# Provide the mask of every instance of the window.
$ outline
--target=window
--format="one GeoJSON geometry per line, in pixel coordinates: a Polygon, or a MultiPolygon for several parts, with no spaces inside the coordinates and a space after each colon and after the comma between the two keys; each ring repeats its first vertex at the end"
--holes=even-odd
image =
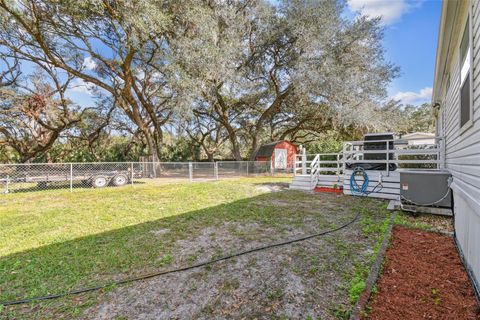
{"type": "Polygon", "coordinates": [[[469,19],[467,19],[466,25],[463,34],[460,46],[460,126],[461,128],[470,121],[471,117],[471,84],[471,59],[470,36],[469,19]]]}

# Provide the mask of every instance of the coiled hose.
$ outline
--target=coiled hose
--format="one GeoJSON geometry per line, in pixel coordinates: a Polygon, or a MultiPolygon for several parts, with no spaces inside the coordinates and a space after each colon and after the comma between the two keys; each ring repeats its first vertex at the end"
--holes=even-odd
{"type": "Polygon", "coordinates": [[[367,196],[372,193],[380,191],[383,187],[380,181],[371,191],[368,191],[369,183],[369,177],[364,168],[360,167],[356,167],[353,171],[350,177],[350,190],[352,195],[361,196],[367,196]],[[357,179],[359,176],[363,177],[363,181],[361,185],[359,183],[357,179]]]}

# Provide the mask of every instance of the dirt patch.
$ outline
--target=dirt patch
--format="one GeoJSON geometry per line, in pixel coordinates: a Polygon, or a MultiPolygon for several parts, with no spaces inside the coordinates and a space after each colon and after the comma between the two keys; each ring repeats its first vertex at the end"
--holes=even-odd
{"type": "Polygon", "coordinates": [[[447,233],[453,233],[454,230],[452,217],[440,216],[439,215],[423,214],[416,216],[406,213],[402,213],[402,219],[408,224],[415,227],[416,226],[425,227],[432,230],[447,233]]]}
{"type": "Polygon", "coordinates": [[[479,311],[472,288],[454,245],[452,238],[440,234],[397,226],[394,230],[392,243],[386,254],[386,262],[383,273],[377,285],[378,292],[371,303],[371,312],[367,318],[376,320],[385,319],[480,319],[479,311]]]}
{"type": "MultiPolygon", "coordinates": [[[[130,319],[202,319],[251,318],[268,319],[274,315],[292,318],[320,317],[324,319],[331,319],[330,308],[335,303],[347,303],[345,296],[339,297],[337,292],[342,286],[342,277],[340,273],[328,272],[322,275],[314,276],[318,268],[330,269],[340,263],[334,256],[335,250],[329,242],[333,240],[315,239],[307,243],[283,247],[244,256],[209,267],[152,279],[119,289],[107,295],[106,302],[88,312],[88,318],[97,319],[114,319],[118,316],[130,319]]],[[[256,225],[238,226],[241,233],[248,229],[252,234],[256,234],[257,238],[248,240],[248,248],[240,243],[246,241],[244,237],[231,233],[232,222],[217,228],[211,227],[205,228],[197,237],[178,241],[174,252],[178,252],[171,267],[178,267],[186,262],[195,263],[223,255],[232,252],[235,247],[245,249],[278,240],[278,234],[273,229],[256,225]]],[[[296,236],[300,231],[296,229],[291,231],[281,231],[288,238],[296,236]]],[[[341,237],[348,237],[349,230],[342,232],[341,237]]]]}
{"type": "MultiPolygon", "coordinates": [[[[206,267],[159,277],[117,288],[99,297],[99,303],[84,312],[83,317],[90,319],[273,319],[286,319],[337,319],[340,314],[346,315],[351,305],[348,293],[350,281],[355,272],[355,265],[369,263],[378,234],[364,232],[366,220],[373,225],[382,225],[386,215],[381,210],[369,213],[369,219],[362,218],[349,227],[333,234],[290,245],[253,253],[206,267]]],[[[317,232],[341,225],[352,219],[355,213],[350,202],[346,203],[334,195],[312,196],[324,207],[318,206],[316,211],[298,209],[295,215],[273,221],[261,219],[257,222],[227,222],[203,227],[193,234],[177,240],[171,252],[172,262],[166,269],[195,264],[228,254],[317,232]],[[343,211],[339,214],[335,214],[323,208],[335,205],[343,211]]],[[[298,199],[277,193],[270,201],[270,206],[280,207],[282,211],[298,207],[298,199]]]]}
{"type": "Polygon", "coordinates": [[[170,233],[170,230],[166,228],[163,228],[161,229],[149,231],[153,234],[157,236],[160,236],[168,233],[169,231],[170,233]]]}
{"type": "Polygon", "coordinates": [[[262,184],[256,187],[256,190],[262,192],[277,192],[285,190],[288,188],[288,183],[264,183],[266,184],[262,184]]]}
{"type": "MultiPolygon", "coordinates": [[[[344,196],[342,196],[331,194],[325,194],[318,196],[317,194],[313,194],[307,199],[303,199],[303,201],[295,203],[294,208],[299,211],[306,212],[314,212],[320,210],[333,213],[342,212],[343,206],[341,202],[344,198],[344,196]],[[324,199],[329,199],[329,201],[324,201],[324,199]],[[329,198],[325,197],[329,196],[329,198]]],[[[287,198],[279,198],[277,199],[260,200],[253,203],[259,206],[273,206],[277,208],[292,208],[292,200],[287,198]]]]}

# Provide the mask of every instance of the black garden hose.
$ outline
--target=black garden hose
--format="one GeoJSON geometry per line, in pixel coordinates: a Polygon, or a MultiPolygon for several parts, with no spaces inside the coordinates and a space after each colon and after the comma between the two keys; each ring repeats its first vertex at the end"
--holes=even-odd
{"type": "Polygon", "coordinates": [[[313,238],[333,233],[348,227],[356,221],[360,215],[359,211],[352,220],[341,226],[336,228],[321,232],[302,237],[258,247],[248,250],[242,251],[215,259],[199,263],[191,266],[146,274],[134,277],[126,278],[95,286],[78,289],[61,293],[35,297],[18,300],[13,300],[0,302],[0,305],[7,306],[24,304],[32,302],[50,300],[59,298],[103,289],[111,286],[124,284],[143,280],[159,276],[191,270],[220,262],[251,253],[303,241],[313,238]]]}

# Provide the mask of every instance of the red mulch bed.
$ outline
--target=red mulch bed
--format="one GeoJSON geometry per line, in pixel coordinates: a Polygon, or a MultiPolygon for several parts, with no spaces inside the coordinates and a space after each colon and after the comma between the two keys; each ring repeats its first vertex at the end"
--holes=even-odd
{"type": "Polygon", "coordinates": [[[367,318],[372,320],[385,319],[480,319],[479,308],[466,272],[461,262],[452,238],[440,234],[396,226],[394,229],[392,243],[386,254],[386,263],[377,285],[378,292],[373,298],[370,304],[371,311],[367,318]]]}
{"type": "Polygon", "coordinates": [[[316,192],[330,193],[343,194],[343,189],[336,188],[322,187],[317,187],[313,190],[316,192]]]}

